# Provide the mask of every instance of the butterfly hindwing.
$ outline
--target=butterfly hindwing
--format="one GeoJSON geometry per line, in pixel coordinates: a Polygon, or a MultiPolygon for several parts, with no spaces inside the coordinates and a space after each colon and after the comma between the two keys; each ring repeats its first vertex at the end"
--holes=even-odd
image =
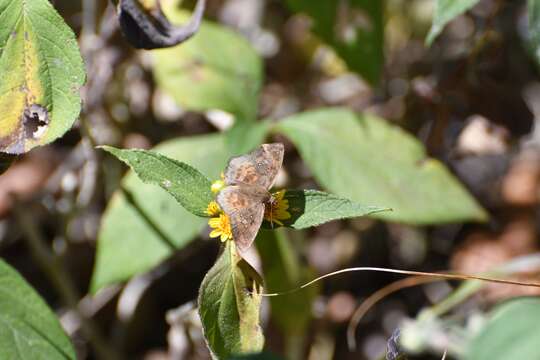
{"type": "Polygon", "coordinates": [[[283,144],[279,143],[273,143],[271,144],[264,144],[259,147],[248,154],[235,157],[230,159],[224,173],[226,184],[231,185],[243,184],[248,185],[259,186],[268,189],[273,185],[278,172],[282,165],[284,150],[283,144]]]}
{"type": "Polygon", "coordinates": [[[233,239],[236,243],[239,250],[244,252],[252,244],[262,223],[264,215],[264,201],[268,194],[266,190],[261,187],[240,185],[236,186],[228,186],[221,190],[217,197],[217,202],[221,208],[228,217],[230,222],[233,239]]]}

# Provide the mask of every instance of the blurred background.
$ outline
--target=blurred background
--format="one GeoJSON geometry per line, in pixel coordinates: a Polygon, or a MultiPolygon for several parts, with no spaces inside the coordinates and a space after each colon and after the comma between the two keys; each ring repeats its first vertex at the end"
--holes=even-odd
{"type": "MultiPolygon", "coordinates": [[[[433,21],[434,0],[388,0],[383,3],[383,58],[367,53],[380,75],[373,78],[371,70],[358,71],[315,31],[313,18],[282,0],[209,0],[205,18],[234,30],[245,37],[264,61],[264,76],[257,117],[272,122],[305,110],[328,106],[343,106],[356,111],[374,114],[407,131],[423,143],[429,155],[442,161],[490,214],[489,222],[417,226],[363,219],[336,221],[307,231],[288,234],[297,265],[306,273],[305,280],[349,266],[376,266],[428,271],[450,270],[463,273],[478,273],[522,258],[521,271],[538,273],[538,248],[540,177],[540,134],[537,121],[540,110],[540,84],[536,54],[530,50],[526,1],[483,0],[450,22],[430,47],[424,43],[433,21]]],[[[114,6],[105,0],[54,0],[55,7],[77,34],[89,76],[84,90],[82,120],[60,140],[18,158],[0,178],[0,255],[20,272],[58,314],[62,324],[75,343],[80,359],[98,359],[106,353],[125,359],[209,359],[195,310],[198,286],[218,254],[219,243],[207,238],[208,231],[153,269],[120,284],[108,286],[93,295],[89,294],[101,221],[108,204],[126,172],[126,166],[93,146],[100,144],[147,149],[169,139],[227,131],[234,119],[222,111],[193,112],[180,105],[165,87],[156,83],[153,52],[133,50],[121,35],[114,6]]],[[[308,312],[305,327],[295,330],[271,318],[268,302],[262,307],[267,349],[287,359],[382,359],[397,350],[396,338],[402,338],[401,351],[417,352],[411,359],[440,359],[448,349],[448,358],[459,357],[476,328],[494,304],[516,296],[539,295],[538,289],[503,285],[491,285],[475,289],[466,297],[454,296],[457,283],[437,282],[411,287],[384,298],[361,320],[355,336],[356,350],[347,347],[347,326],[359,304],[371,294],[400,278],[390,274],[350,273],[326,280],[301,299],[308,312]],[[428,322],[417,316],[422,309],[438,305],[450,296],[457,301],[428,322]]],[[[289,188],[314,188],[318,186],[290,140],[276,135],[271,139],[284,142],[287,150],[281,184],[289,188]]],[[[351,11],[343,0],[335,24],[346,37],[355,27],[368,28],[378,25],[364,13],[351,11]]],[[[293,309],[292,301],[283,301],[280,306],[293,309]]],[[[194,4],[185,0],[182,5],[191,10],[194,4]]],[[[255,253],[249,260],[260,264],[255,253]]],[[[135,258],[141,249],[132,249],[135,258]]]]}

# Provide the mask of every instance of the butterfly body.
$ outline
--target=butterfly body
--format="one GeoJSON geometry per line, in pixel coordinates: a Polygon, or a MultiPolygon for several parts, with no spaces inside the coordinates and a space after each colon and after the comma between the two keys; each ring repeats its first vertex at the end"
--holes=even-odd
{"type": "Polygon", "coordinates": [[[226,186],[218,193],[217,201],[221,208],[228,217],[230,222],[233,238],[239,250],[244,251],[251,245],[263,221],[265,208],[265,204],[272,201],[272,197],[269,191],[273,184],[283,161],[284,148],[282,143],[274,143],[272,144],[264,144],[248,154],[235,157],[230,159],[224,173],[224,179],[226,186]]]}

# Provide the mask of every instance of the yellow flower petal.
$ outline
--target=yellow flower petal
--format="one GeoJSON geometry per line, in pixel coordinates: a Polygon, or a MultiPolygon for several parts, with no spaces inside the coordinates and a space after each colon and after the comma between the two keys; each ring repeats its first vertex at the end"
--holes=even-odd
{"type": "Polygon", "coordinates": [[[218,228],[219,227],[221,222],[219,217],[215,218],[211,218],[208,223],[210,227],[214,228],[218,228]]]}
{"type": "Polygon", "coordinates": [[[214,229],[210,233],[210,238],[215,238],[220,237],[221,241],[226,241],[232,238],[232,233],[228,217],[224,214],[220,214],[218,217],[211,218],[208,222],[209,226],[214,229]]]}
{"type": "Polygon", "coordinates": [[[208,215],[212,217],[219,215],[221,212],[221,210],[219,206],[216,201],[211,201],[208,205],[208,206],[205,212],[208,215]]]}

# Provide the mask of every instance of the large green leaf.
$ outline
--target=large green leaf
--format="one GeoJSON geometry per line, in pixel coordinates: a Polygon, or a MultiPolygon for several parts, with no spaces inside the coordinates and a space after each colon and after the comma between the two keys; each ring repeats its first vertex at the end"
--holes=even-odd
{"type": "Polygon", "coordinates": [[[187,164],[167,157],[155,152],[136,149],[118,149],[108,146],[104,146],[103,149],[109,152],[130,166],[138,176],[142,180],[146,183],[157,185],[169,192],[185,209],[198,216],[205,217],[208,204],[213,200],[213,195],[210,189],[211,183],[207,178],[196,169],[187,164]]]}
{"type": "Polygon", "coordinates": [[[508,302],[498,307],[492,315],[490,320],[481,333],[472,340],[466,359],[477,360],[496,360],[519,359],[540,359],[540,316],[540,299],[536,298],[525,298],[508,302]]]}
{"type": "MultiPolygon", "coordinates": [[[[202,111],[210,109],[220,109],[231,113],[236,116],[238,120],[251,121],[256,119],[258,104],[258,98],[263,76],[261,59],[255,51],[242,36],[225,27],[206,21],[201,24],[199,32],[191,39],[182,45],[167,49],[153,50],[154,60],[154,73],[158,86],[173,97],[179,104],[189,110],[202,111]]],[[[163,9],[171,21],[182,23],[187,19],[187,14],[176,9],[170,5],[163,9]]]]}
{"type": "MultiPolygon", "coordinates": [[[[95,291],[103,286],[128,279],[132,276],[148,270],[164,259],[174,251],[187,245],[205,227],[205,221],[189,213],[173,197],[160,187],[142,182],[134,173],[130,173],[123,181],[123,189],[114,194],[104,214],[98,239],[97,258],[91,287],[95,291]]],[[[218,135],[206,135],[172,140],[154,148],[159,152],[176,160],[191,164],[204,173],[217,180],[228,159],[223,137],[218,135]]]]}
{"type": "MultiPolygon", "coordinates": [[[[299,286],[315,277],[311,270],[302,265],[289,239],[283,230],[276,231],[261,231],[257,237],[256,244],[262,259],[266,289],[268,293],[286,292],[299,286]]],[[[303,344],[301,340],[307,328],[312,317],[312,304],[319,291],[316,285],[296,292],[280,296],[270,298],[272,319],[282,332],[288,352],[294,352],[295,343],[303,344]]]]}
{"type": "Polygon", "coordinates": [[[198,302],[199,312],[203,327],[205,338],[214,358],[221,359],[228,359],[233,355],[259,352],[263,349],[264,339],[259,323],[259,315],[262,296],[262,280],[257,272],[244,260],[237,253],[234,242],[228,240],[223,252],[215,264],[206,275],[201,285],[198,302]]]}
{"type": "Polygon", "coordinates": [[[80,113],[81,103],[79,91],[85,80],[85,74],[82,60],[74,34],[47,0],[0,0],[0,105],[0,151],[15,154],[25,153],[36,146],[49,143],[61,136],[70,128],[80,113]]]}
{"type": "Polygon", "coordinates": [[[304,13],[310,16],[314,22],[314,32],[318,35],[340,55],[352,71],[357,72],[372,83],[376,83],[379,79],[384,60],[383,51],[384,32],[383,15],[384,1],[360,0],[339,1],[333,0],[287,0],[289,7],[295,11],[304,13]]]}
{"type": "Polygon", "coordinates": [[[0,259],[0,358],[13,360],[22,359],[44,360],[63,359],[76,359],[75,352],[69,339],[61,327],[56,317],[39,295],[34,291],[18,273],[0,259]]]}
{"type": "Polygon", "coordinates": [[[417,224],[424,224],[471,220],[485,220],[487,216],[484,211],[444,166],[439,161],[428,158],[421,143],[409,134],[379,118],[367,115],[357,115],[345,109],[322,109],[293,116],[279,123],[274,129],[290,138],[298,148],[302,157],[322,186],[339,196],[365,204],[372,204],[392,208],[393,211],[373,215],[385,219],[417,224]]]}
{"type": "Polygon", "coordinates": [[[442,31],[446,25],[448,23],[458,16],[464,13],[478,3],[480,0],[436,0],[435,11],[432,26],[426,39],[426,43],[428,46],[432,44],[435,39],[442,31]]]}

